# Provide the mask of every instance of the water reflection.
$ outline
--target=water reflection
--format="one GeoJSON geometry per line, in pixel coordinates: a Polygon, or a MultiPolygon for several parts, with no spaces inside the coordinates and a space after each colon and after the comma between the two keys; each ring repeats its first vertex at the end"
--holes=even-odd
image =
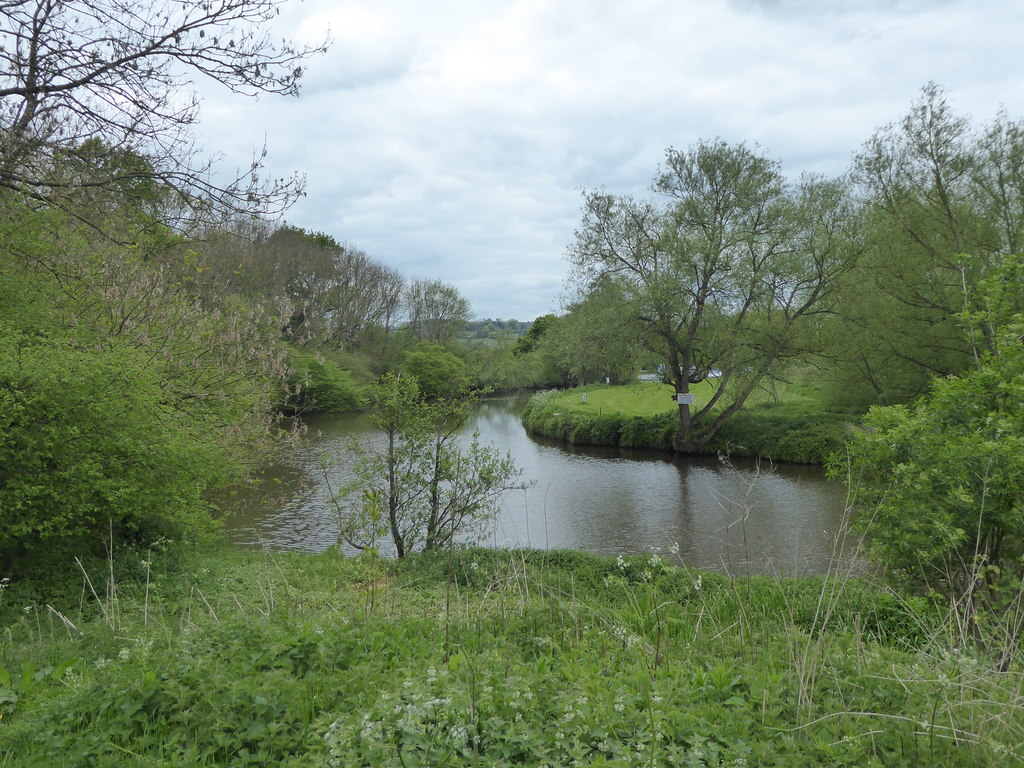
{"type": "MultiPolygon", "coordinates": [[[[518,420],[525,396],[494,398],[483,403],[460,437],[467,442],[475,429],[483,440],[511,452],[526,478],[536,483],[528,490],[508,493],[488,545],[579,549],[602,554],[625,554],[667,549],[678,543],[681,559],[691,566],[739,573],[821,573],[832,559],[843,518],[845,495],[841,484],[826,481],[820,468],[785,465],[766,467],[747,461],[730,464],[715,458],[679,458],[658,452],[617,449],[579,449],[528,437],[518,420]]],[[[353,434],[371,440],[380,438],[365,415],[344,415],[310,420],[310,438],[283,464],[268,467],[261,489],[268,500],[247,496],[225,520],[228,536],[238,544],[319,551],[335,543],[338,527],[327,486],[318,467],[322,455],[338,456],[341,460],[328,477],[335,487],[348,475],[346,442],[353,434]]]]}

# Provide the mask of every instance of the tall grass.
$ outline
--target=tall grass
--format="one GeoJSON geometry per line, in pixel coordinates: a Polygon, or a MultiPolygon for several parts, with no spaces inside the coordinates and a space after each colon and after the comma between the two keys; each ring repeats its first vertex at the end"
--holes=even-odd
{"type": "Polygon", "coordinates": [[[1004,670],[951,633],[947,608],[925,599],[903,597],[838,567],[822,577],[798,579],[692,571],[666,550],[614,559],[566,551],[458,549],[396,561],[371,558],[215,549],[192,554],[173,569],[151,562],[130,579],[114,565],[88,576],[80,600],[60,605],[22,604],[23,585],[1,590],[0,680],[0,766],[43,765],[136,766],[168,765],[335,766],[492,765],[723,766],[1022,765],[1024,714],[1019,657],[1004,670]]]}

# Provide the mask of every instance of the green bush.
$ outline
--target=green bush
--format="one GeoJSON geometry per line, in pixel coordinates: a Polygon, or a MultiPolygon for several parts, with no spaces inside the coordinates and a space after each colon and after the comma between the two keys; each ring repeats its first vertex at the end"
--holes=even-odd
{"type": "Polygon", "coordinates": [[[591,415],[575,416],[569,440],[572,444],[605,446],[615,446],[619,444],[620,429],[622,418],[616,414],[597,414],[591,415]]]}
{"type": "Polygon", "coordinates": [[[293,370],[292,385],[295,392],[289,399],[288,406],[298,411],[307,412],[341,413],[359,409],[366,404],[361,389],[347,370],[330,360],[308,355],[296,355],[290,361],[293,370]]]}
{"type": "Polygon", "coordinates": [[[421,394],[428,399],[444,398],[465,388],[468,371],[465,362],[442,345],[429,341],[421,341],[403,353],[401,361],[401,372],[414,376],[418,383],[421,394]]]}
{"type": "Polygon", "coordinates": [[[705,453],[738,456],[755,456],[777,461],[796,463],[822,464],[834,453],[844,447],[850,427],[848,417],[842,414],[822,413],[793,413],[783,409],[756,406],[741,411],[726,422],[704,449],[705,453]]]}
{"type": "Polygon", "coordinates": [[[212,526],[203,489],[229,480],[234,466],[213,437],[216,430],[197,412],[185,420],[157,372],[147,365],[149,353],[122,343],[87,348],[78,347],[70,340],[20,334],[0,326],[0,506],[5,518],[0,530],[0,551],[10,560],[30,553],[33,561],[76,543],[76,553],[101,548],[111,536],[122,542],[143,542],[212,526]]]}
{"type": "Polygon", "coordinates": [[[815,424],[807,424],[784,433],[778,438],[772,450],[771,458],[777,461],[797,463],[825,464],[829,458],[843,447],[851,431],[851,426],[844,421],[831,421],[815,424]]]}

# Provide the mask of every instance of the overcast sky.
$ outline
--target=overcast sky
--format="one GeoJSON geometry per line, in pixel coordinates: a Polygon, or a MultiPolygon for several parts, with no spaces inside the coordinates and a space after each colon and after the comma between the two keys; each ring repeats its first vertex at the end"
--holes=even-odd
{"type": "Polygon", "coordinates": [[[567,266],[563,256],[579,217],[582,188],[645,195],[667,147],[686,148],[702,138],[757,144],[794,178],[804,170],[839,175],[877,127],[902,117],[927,81],[937,82],[957,111],[984,124],[1004,107],[1012,119],[1024,119],[1024,66],[1020,58],[1024,13],[1022,0],[393,0],[308,0],[287,5],[274,32],[299,41],[319,41],[328,30],[335,43],[328,53],[310,62],[300,98],[238,99],[206,88],[200,137],[207,150],[223,153],[225,167],[243,165],[264,142],[269,153],[267,175],[305,174],[307,195],[287,213],[287,222],[351,243],[411,278],[439,279],[456,285],[472,304],[474,316],[527,320],[559,308],[567,266]]]}

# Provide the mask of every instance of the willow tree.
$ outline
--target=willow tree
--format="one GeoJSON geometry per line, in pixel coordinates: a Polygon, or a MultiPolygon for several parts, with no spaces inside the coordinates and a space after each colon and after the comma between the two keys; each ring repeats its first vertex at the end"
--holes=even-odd
{"type": "Polygon", "coordinates": [[[838,328],[837,340],[845,343],[843,387],[844,397],[859,389],[864,400],[884,403],[909,400],[929,390],[931,377],[957,374],[976,363],[989,346],[988,338],[964,336],[958,314],[978,309],[980,283],[1006,255],[1024,249],[1024,125],[1002,115],[980,130],[968,117],[957,114],[936,84],[927,84],[902,118],[878,129],[855,157],[852,175],[859,194],[866,202],[865,230],[868,241],[863,274],[850,284],[843,313],[847,323],[838,328]]]}
{"type": "Polygon", "coordinates": [[[838,278],[855,266],[860,250],[855,228],[857,213],[842,182],[806,177],[795,187],[785,181],[778,163],[744,146],[715,141],[699,143],[687,151],[670,150],[653,186],[660,199],[642,200],[599,192],[584,193],[583,218],[568,254],[585,289],[613,279],[621,286],[622,311],[637,322],[649,347],[661,356],[663,375],[679,394],[679,427],[675,442],[678,451],[695,451],[706,443],[760,385],[789,363],[805,359],[816,351],[807,340],[818,318],[832,309],[838,278]],[[713,393],[706,403],[689,404],[690,385],[710,379],[713,393]]]}
{"type": "Polygon", "coordinates": [[[383,437],[375,446],[354,439],[349,450],[355,458],[351,480],[332,495],[331,501],[338,514],[340,538],[351,547],[376,553],[387,540],[399,559],[416,550],[425,551],[446,547],[458,540],[477,540],[495,520],[505,491],[526,488],[510,454],[480,443],[476,433],[467,446],[458,436],[478,397],[463,386],[454,388],[438,397],[425,397],[415,377],[402,373],[386,373],[370,389],[371,419],[383,437]]]}

